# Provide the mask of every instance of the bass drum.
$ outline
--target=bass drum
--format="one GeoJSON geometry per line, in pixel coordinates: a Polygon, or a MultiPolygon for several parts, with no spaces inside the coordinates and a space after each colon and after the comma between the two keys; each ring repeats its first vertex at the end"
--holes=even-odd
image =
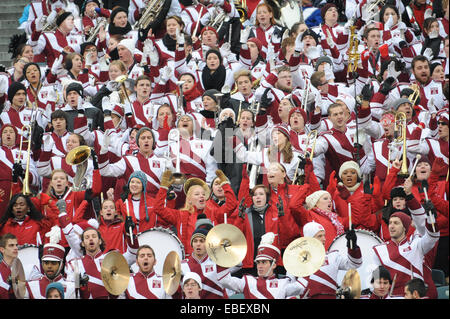
{"type": "MultiPolygon", "coordinates": [[[[140,233],[137,237],[138,237],[139,246],[148,245],[153,248],[155,253],[157,262],[154,268],[155,272],[159,275],[162,275],[163,271],[163,267],[166,256],[172,251],[177,252],[182,261],[185,257],[185,252],[184,247],[182,243],[178,237],[170,230],[165,228],[160,227],[156,227],[140,233]]],[[[132,271],[135,273],[139,271],[138,265],[135,262],[131,267],[132,271]]]]}
{"type": "Polygon", "coordinates": [[[39,249],[36,245],[29,245],[27,244],[20,247],[18,251],[18,257],[21,262],[23,266],[24,271],[26,280],[30,280],[35,279],[40,276],[41,272],[40,270],[39,249]]]}
{"type": "MultiPolygon", "coordinates": [[[[360,275],[361,281],[361,290],[364,290],[370,288],[370,282],[373,270],[377,267],[373,262],[375,254],[372,248],[377,245],[383,244],[383,240],[371,231],[356,229],[355,231],[357,238],[357,245],[360,247],[362,255],[362,265],[356,269],[360,275]]],[[[337,236],[329,247],[328,251],[337,250],[343,255],[347,257],[347,241],[344,234],[340,234],[342,235],[337,236]]],[[[347,271],[345,270],[339,270],[337,279],[337,283],[340,284],[342,281],[347,271]]]]}

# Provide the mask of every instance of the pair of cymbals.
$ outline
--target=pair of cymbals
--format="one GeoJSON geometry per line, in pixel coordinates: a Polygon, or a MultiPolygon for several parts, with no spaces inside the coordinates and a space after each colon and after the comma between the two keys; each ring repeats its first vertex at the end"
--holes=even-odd
{"type": "Polygon", "coordinates": [[[166,257],[164,262],[163,269],[163,285],[165,292],[169,295],[173,295],[177,290],[180,284],[181,278],[181,262],[180,257],[177,252],[171,251],[166,257]]]}
{"type": "Polygon", "coordinates": [[[316,272],[323,264],[325,260],[325,249],[323,244],[317,239],[310,237],[301,237],[291,242],[286,248],[283,255],[283,265],[289,273],[298,277],[306,277],[316,272]]]}
{"type": "Polygon", "coordinates": [[[245,237],[241,230],[235,226],[230,224],[218,224],[211,229],[208,233],[205,240],[206,249],[209,257],[212,260],[219,266],[230,268],[235,266],[242,262],[246,255],[247,251],[247,242],[245,237]]]}
{"type": "Polygon", "coordinates": [[[127,289],[130,277],[130,272],[128,264],[124,256],[116,251],[112,251],[107,253],[102,262],[101,267],[101,278],[106,290],[111,294],[117,296],[123,293],[127,289]]]}
{"type": "Polygon", "coordinates": [[[26,291],[26,279],[23,266],[19,258],[15,258],[11,266],[11,273],[12,285],[14,293],[17,299],[23,299],[25,295],[26,291]]]}

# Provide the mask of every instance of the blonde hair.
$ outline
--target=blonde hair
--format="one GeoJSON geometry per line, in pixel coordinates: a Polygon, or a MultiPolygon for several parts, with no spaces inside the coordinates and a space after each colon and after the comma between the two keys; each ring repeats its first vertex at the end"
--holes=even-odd
{"type": "Polygon", "coordinates": [[[125,63],[120,60],[115,60],[110,63],[110,69],[111,67],[111,66],[115,66],[119,68],[119,70],[121,70],[124,74],[127,70],[127,68],[125,64],[125,63]]]}
{"type": "Polygon", "coordinates": [[[188,190],[188,191],[186,195],[185,205],[184,206],[181,210],[183,210],[187,211],[192,214],[195,210],[194,205],[192,205],[189,201],[191,198],[195,188],[198,187],[199,187],[204,191],[205,191],[203,187],[200,185],[192,185],[188,190]]]}

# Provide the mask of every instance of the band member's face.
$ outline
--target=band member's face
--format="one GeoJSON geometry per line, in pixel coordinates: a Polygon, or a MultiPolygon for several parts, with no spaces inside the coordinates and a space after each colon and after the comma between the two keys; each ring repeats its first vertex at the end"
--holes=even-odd
{"type": "Polygon", "coordinates": [[[395,240],[395,239],[399,239],[403,237],[405,234],[405,229],[399,217],[391,217],[389,220],[389,225],[388,225],[390,237],[395,240]]]}
{"type": "Polygon", "coordinates": [[[375,279],[373,284],[374,290],[374,294],[381,297],[385,296],[389,291],[390,287],[390,283],[389,280],[382,278],[377,278],[379,279],[375,279]]]}
{"type": "Polygon", "coordinates": [[[139,135],[139,139],[138,143],[139,145],[139,149],[145,153],[148,153],[152,151],[153,143],[154,140],[153,139],[152,133],[148,131],[144,131],[139,135]]]}
{"type": "Polygon", "coordinates": [[[90,18],[94,18],[96,14],[95,9],[96,8],[98,8],[98,6],[95,2],[91,2],[86,5],[85,10],[86,16],[87,14],[90,18]]]}
{"type": "Polygon", "coordinates": [[[72,107],[77,107],[78,105],[78,98],[81,96],[75,91],[71,91],[66,95],[67,103],[72,107]]]}
{"type": "Polygon", "coordinates": [[[167,122],[169,126],[170,127],[173,120],[173,115],[170,107],[168,106],[163,106],[159,108],[157,118],[158,122],[160,127],[163,127],[166,116],[167,118],[167,122]]]}
{"type": "Polygon", "coordinates": [[[124,62],[132,61],[133,60],[133,56],[130,50],[126,48],[126,47],[122,45],[118,45],[118,51],[119,59],[124,62]]]}
{"type": "Polygon", "coordinates": [[[390,118],[393,116],[386,116],[385,118],[383,115],[380,122],[382,126],[386,137],[392,137],[394,136],[394,132],[395,124],[393,118],[390,118]]]}
{"type": "Polygon", "coordinates": [[[68,181],[67,176],[65,173],[61,172],[55,172],[52,177],[51,182],[51,186],[57,195],[58,194],[62,194],[65,190],[68,185],[68,181]]]}
{"type": "Polygon", "coordinates": [[[147,248],[144,248],[140,249],[138,254],[137,257],[137,263],[141,272],[146,273],[150,273],[153,269],[153,268],[156,263],[156,259],[151,249],[147,248]]]}
{"type": "Polygon", "coordinates": [[[286,61],[289,61],[290,59],[290,58],[295,51],[295,46],[293,45],[287,45],[285,48],[286,51],[285,56],[286,61]]]}
{"type": "Polygon", "coordinates": [[[325,78],[325,76],[324,76],[320,79],[320,83],[317,88],[320,92],[324,94],[328,94],[328,82],[325,78]]]}
{"type": "Polygon", "coordinates": [[[267,196],[265,191],[262,187],[258,187],[260,188],[255,189],[253,196],[252,195],[253,206],[257,208],[263,207],[266,203],[267,201],[267,196]]]}
{"type": "Polygon", "coordinates": [[[188,200],[188,202],[189,202],[198,209],[203,209],[206,205],[206,195],[205,191],[202,186],[196,185],[192,187],[192,192],[188,200]]]}
{"type": "Polygon", "coordinates": [[[357,176],[357,171],[354,169],[347,169],[343,171],[341,178],[344,185],[344,186],[349,187],[353,187],[357,182],[358,174],[357,176]]]}
{"type": "Polygon", "coordinates": [[[247,96],[251,94],[252,93],[251,89],[252,87],[252,83],[248,76],[241,76],[236,80],[238,91],[241,93],[245,96],[247,96]]]}
{"type": "Polygon", "coordinates": [[[281,119],[287,118],[289,114],[289,112],[292,108],[293,107],[290,101],[288,101],[290,100],[285,98],[280,101],[278,109],[278,114],[281,119]]]}
{"type": "Polygon", "coordinates": [[[77,55],[75,55],[72,60],[72,69],[78,71],[80,71],[82,68],[83,62],[81,56],[77,55]]]}
{"type": "Polygon", "coordinates": [[[143,186],[141,180],[137,178],[132,178],[130,181],[129,185],[130,193],[133,195],[141,194],[143,190],[143,186]]]}
{"type": "Polygon", "coordinates": [[[212,53],[210,54],[209,54],[206,60],[206,63],[209,69],[212,70],[216,70],[219,68],[220,64],[220,60],[218,56],[216,54],[212,53]]]}
{"type": "Polygon", "coordinates": [[[71,134],[67,139],[66,144],[66,148],[67,152],[69,152],[76,147],[80,146],[80,142],[78,136],[74,134],[71,134]]]}
{"type": "Polygon", "coordinates": [[[416,167],[416,176],[418,181],[427,180],[431,173],[431,165],[425,162],[420,162],[416,167]]]}
{"type": "Polygon", "coordinates": [[[218,40],[215,32],[211,30],[207,30],[203,32],[201,36],[202,42],[205,45],[211,47],[215,47],[217,43],[218,40]]]}
{"type": "Polygon", "coordinates": [[[136,92],[137,96],[144,98],[148,98],[150,96],[151,90],[151,82],[147,80],[140,80],[135,87],[136,92]]]}
{"type": "Polygon", "coordinates": [[[269,184],[275,184],[279,185],[284,183],[284,181],[286,174],[276,163],[273,163],[269,165],[269,166],[267,174],[267,177],[269,184]]]}
{"type": "Polygon", "coordinates": [[[365,39],[367,46],[372,49],[378,49],[381,39],[381,35],[379,30],[371,30],[367,36],[367,39],[365,39]]]}
{"type": "Polygon", "coordinates": [[[26,69],[26,73],[25,76],[28,81],[33,84],[38,83],[40,80],[40,71],[37,66],[33,65],[31,65],[26,69]]]}
{"type": "Polygon", "coordinates": [[[201,237],[195,237],[192,241],[192,247],[195,254],[199,257],[204,256],[206,253],[206,249],[205,238],[201,237]]]}
{"type": "Polygon", "coordinates": [[[58,270],[61,262],[55,261],[46,260],[42,262],[42,267],[44,272],[49,279],[53,279],[54,278],[58,275],[58,270]]]}
{"type": "Polygon", "coordinates": [[[413,73],[415,77],[419,82],[423,84],[427,83],[430,77],[430,70],[428,61],[416,61],[413,68],[413,73]]]}
{"type": "Polygon", "coordinates": [[[212,186],[212,190],[214,194],[217,198],[221,199],[225,197],[225,193],[220,183],[219,179],[215,179],[213,184],[212,186]]]}
{"type": "Polygon", "coordinates": [[[220,117],[220,121],[224,121],[227,118],[232,118],[234,123],[234,115],[232,110],[228,108],[224,110],[223,110],[221,115],[220,117]]]}
{"type": "Polygon", "coordinates": [[[241,111],[240,119],[239,121],[239,125],[240,129],[244,131],[253,126],[253,115],[251,112],[247,111],[241,111]]]}
{"type": "Polygon", "coordinates": [[[2,145],[4,146],[11,147],[15,145],[16,135],[16,134],[13,128],[11,127],[7,127],[3,129],[1,137],[2,145]]]}
{"type": "Polygon", "coordinates": [[[17,107],[20,107],[24,105],[26,100],[26,93],[24,90],[21,90],[17,91],[12,100],[12,104],[17,107]]]}
{"type": "Polygon", "coordinates": [[[303,116],[299,113],[298,112],[294,112],[291,116],[289,120],[289,123],[292,129],[300,131],[303,130],[305,125],[303,116]]]}
{"type": "Polygon", "coordinates": [[[319,240],[324,246],[326,241],[325,231],[323,230],[321,230],[315,234],[314,237],[315,238],[319,240]]]}
{"type": "Polygon", "coordinates": [[[84,248],[85,248],[87,253],[92,253],[90,254],[96,253],[99,249],[100,251],[100,246],[102,242],[98,235],[97,231],[93,229],[89,229],[84,232],[82,240],[82,244],[84,248]]]}
{"type": "Polygon", "coordinates": [[[416,298],[415,294],[412,293],[408,288],[408,286],[405,286],[404,289],[404,298],[407,299],[419,299],[417,298],[416,298]]]}
{"type": "Polygon", "coordinates": [[[411,120],[413,113],[413,109],[410,103],[404,103],[400,105],[397,110],[398,112],[402,112],[405,113],[406,117],[408,121],[411,120]]]}
{"type": "Polygon", "coordinates": [[[203,105],[205,110],[212,111],[216,110],[217,108],[217,104],[214,99],[210,97],[205,95],[202,99],[203,101],[203,105]]]}
{"type": "Polygon", "coordinates": [[[392,200],[392,206],[397,210],[403,210],[406,206],[406,199],[403,197],[394,197],[392,200]]]}
{"type": "Polygon", "coordinates": [[[324,19],[328,24],[334,24],[337,22],[338,16],[338,12],[336,7],[332,7],[326,11],[324,19]]]}
{"type": "Polygon", "coordinates": [[[65,131],[66,129],[66,122],[65,118],[54,118],[51,122],[52,126],[55,131],[65,131]]]}
{"type": "Polygon", "coordinates": [[[51,289],[49,291],[46,299],[62,299],[62,297],[59,291],[55,288],[51,289]]]}
{"type": "Polygon", "coordinates": [[[17,257],[18,255],[18,244],[17,239],[8,239],[6,242],[5,247],[0,247],[0,253],[2,253],[3,257],[6,258],[10,258],[12,259],[17,257]]]}
{"type": "Polygon", "coordinates": [[[182,90],[185,92],[189,90],[193,87],[195,83],[193,77],[189,75],[183,75],[180,77],[180,81],[184,81],[183,85],[182,86],[182,90]]]}
{"type": "Polygon", "coordinates": [[[267,276],[271,276],[273,272],[274,267],[272,265],[272,261],[268,260],[257,260],[256,263],[257,269],[257,273],[259,277],[267,276]],[[272,271],[271,269],[272,267],[272,271]]]}
{"type": "Polygon", "coordinates": [[[287,92],[292,90],[292,76],[290,71],[283,71],[278,74],[278,80],[276,84],[277,88],[287,92]]]}
{"type": "Polygon", "coordinates": [[[435,21],[431,23],[429,27],[429,28],[425,31],[429,34],[433,32],[434,31],[440,32],[439,31],[439,25],[437,21],[435,21]]]}
{"type": "Polygon", "coordinates": [[[29,61],[33,61],[34,55],[32,46],[26,45],[22,54],[22,57],[27,58],[29,63],[29,61]]]}
{"type": "Polygon", "coordinates": [[[448,139],[449,135],[449,128],[448,124],[447,124],[441,120],[439,121],[438,122],[438,132],[439,138],[444,139],[448,139]]]}
{"type": "Polygon", "coordinates": [[[115,17],[114,18],[113,23],[116,27],[120,27],[122,28],[126,26],[128,21],[127,20],[127,15],[124,11],[117,13],[115,17]]]}
{"type": "Polygon", "coordinates": [[[192,136],[193,132],[193,123],[192,119],[188,116],[182,116],[179,121],[178,124],[178,128],[180,129],[180,133],[184,133],[184,135],[192,136]]]}
{"type": "Polygon", "coordinates": [[[398,21],[398,17],[394,9],[390,8],[387,8],[384,13],[383,17],[383,21],[385,24],[388,20],[391,15],[393,20],[393,25],[396,25],[398,21]]]}
{"type": "Polygon", "coordinates": [[[119,123],[120,123],[121,117],[119,117],[119,116],[115,114],[111,114],[111,117],[114,127],[118,127],[119,123]]]}
{"type": "Polygon", "coordinates": [[[325,194],[317,201],[316,206],[317,207],[322,210],[327,211],[332,211],[333,206],[331,197],[329,194],[325,194]]]}
{"type": "Polygon", "coordinates": [[[314,37],[310,35],[305,35],[302,41],[304,46],[304,50],[305,50],[311,47],[315,47],[317,44],[317,43],[314,37]]]}
{"type": "Polygon", "coordinates": [[[434,81],[441,82],[445,81],[445,73],[444,68],[440,65],[436,67],[435,67],[432,74],[432,78],[434,81]]]}
{"type": "Polygon", "coordinates": [[[196,281],[192,279],[190,279],[186,281],[183,286],[183,290],[186,299],[199,299],[200,297],[200,287],[196,281]]]}
{"type": "Polygon", "coordinates": [[[61,29],[67,31],[65,32],[71,31],[74,27],[74,18],[72,15],[68,17],[61,23],[60,27],[61,29]]]}
{"type": "Polygon", "coordinates": [[[273,15],[268,9],[266,6],[260,6],[259,8],[258,6],[256,17],[257,20],[260,24],[265,26],[270,24],[271,23],[270,21],[273,16],[273,15]]]}
{"type": "Polygon", "coordinates": [[[84,57],[85,61],[89,54],[90,56],[90,57],[93,62],[93,63],[97,62],[98,58],[98,52],[96,47],[91,45],[86,48],[83,54],[83,59],[84,57]]]}
{"type": "Polygon", "coordinates": [[[168,19],[166,25],[166,30],[169,35],[170,36],[175,37],[177,28],[179,29],[181,28],[177,21],[174,19],[168,19]]]}
{"type": "Polygon", "coordinates": [[[344,111],[343,107],[339,106],[341,107],[333,107],[330,111],[330,113],[328,117],[333,124],[333,126],[337,128],[342,127],[346,125],[344,111]]]}
{"type": "Polygon", "coordinates": [[[109,69],[109,78],[112,82],[114,80],[119,76],[125,73],[121,71],[118,66],[114,65],[111,65],[109,69]]]}
{"type": "Polygon", "coordinates": [[[259,54],[259,50],[257,45],[253,42],[249,41],[247,43],[250,53],[250,55],[251,61],[255,61],[257,58],[259,54]]]}
{"type": "Polygon", "coordinates": [[[277,130],[274,130],[272,134],[272,141],[274,145],[278,147],[279,150],[283,148],[286,144],[288,140],[286,136],[284,134],[277,130]]]}
{"type": "Polygon", "coordinates": [[[27,214],[29,210],[29,208],[25,198],[23,197],[18,197],[16,201],[13,205],[12,207],[12,211],[14,216],[17,220],[23,220],[27,214]]]}
{"type": "Polygon", "coordinates": [[[113,201],[107,200],[102,203],[102,208],[100,213],[104,221],[110,221],[114,220],[116,214],[115,211],[115,206],[113,201]]]}

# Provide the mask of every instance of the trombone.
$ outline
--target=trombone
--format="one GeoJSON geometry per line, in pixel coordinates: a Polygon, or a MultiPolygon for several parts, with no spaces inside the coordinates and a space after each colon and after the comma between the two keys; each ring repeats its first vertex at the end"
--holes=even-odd
{"type": "Polygon", "coordinates": [[[29,175],[30,165],[31,147],[31,143],[32,129],[31,125],[23,125],[21,129],[22,133],[20,141],[19,150],[19,156],[15,163],[22,163],[23,156],[22,155],[22,151],[24,136],[25,132],[27,132],[27,139],[28,143],[27,148],[27,160],[26,164],[25,175],[23,179],[23,183],[22,194],[25,195],[31,195],[32,193],[29,186],[29,175]]]}
{"type": "Polygon", "coordinates": [[[401,142],[403,146],[402,155],[402,162],[401,169],[397,175],[406,179],[409,175],[407,165],[407,158],[406,139],[407,121],[405,112],[397,112],[395,116],[394,129],[394,140],[397,142],[401,142]]]}
{"type": "Polygon", "coordinates": [[[181,161],[180,156],[181,149],[180,138],[180,133],[179,129],[175,128],[171,130],[170,131],[168,135],[168,142],[167,151],[165,155],[166,158],[170,161],[171,161],[170,152],[172,143],[173,144],[175,144],[175,148],[177,152],[176,157],[176,161],[175,170],[176,171],[172,173],[173,180],[174,179],[172,184],[175,186],[182,185],[185,183],[186,179],[185,175],[181,172],[180,165],[181,161]]]}

